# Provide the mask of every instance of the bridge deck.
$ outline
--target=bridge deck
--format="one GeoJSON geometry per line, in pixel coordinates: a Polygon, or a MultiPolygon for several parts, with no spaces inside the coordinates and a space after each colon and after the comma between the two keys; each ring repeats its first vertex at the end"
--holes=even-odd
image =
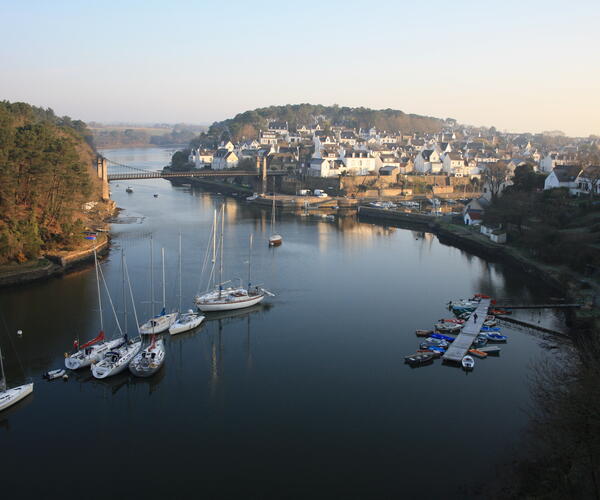
{"type": "Polygon", "coordinates": [[[452,343],[442,357],[444,361],[460,362],[470,348],[475,339],[480,332],[486,317],[488,313],[488,309],[490,305],[490,299],[482,299],[477,308],[465,323],[460,333],[452,343]],[[477,321],[472,320],[477,313],[477,321]]]}
{"type": "MultiPolygon", "coordinates": [[[[134,173],[109,173],[107,177],[108,181],[146,179],[159,178],[198,177],[257,177],[262,174],[255,170],[251,171],[219,170],[215,171],[209,170],[199,170],[195,171],[177,172],[164,171],[138,171],[134,173]]],[[[285,176],[288,172],[278,171],[267,171],[267,176],[285,176]]]]}

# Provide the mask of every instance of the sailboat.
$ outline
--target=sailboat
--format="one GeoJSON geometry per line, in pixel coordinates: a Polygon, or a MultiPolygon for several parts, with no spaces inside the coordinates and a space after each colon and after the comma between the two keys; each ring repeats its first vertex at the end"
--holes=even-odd
{"type": "Polygon", "coordinates": [[[161,333],[167,330],[177,319],[178,313],[166,313],[165,275],[164,262],[164,248],[161,249],[162,263],[162,287],[163,307],[160,314],[155,316],[154,313],[154,304],[153,261],[152,256],[153,252],[152,248],[152,238],[151,241],[151,270],[150,274],[151,280],[151,301],[152,317],[145,323],[139,327],[139,333],[144,335],[161,333]]]}
{"type": "Polygon", "coordinates": [[[80,346],[77,340],[75,341],[76,351],[72,353],[65,353],[65,367],[71,370],[75,370],[89,366],[95,361],[99,360],[106,352],[122,343],[122,337],[112,340],[106,340],[104,331],[103,318],[102,302],[100,284],[100,271],[96,251],[94,248],[94,258],[96,270],[96,275],[98,302],[100,319],[100,333],[93,339],[80,346]]]}
{"type": "Polygon", "coordinates": [[[276,201],[273,195],[272,211],[271,216],[271,235],[269,238],[269,246],[280,246],[283,241],[281,234],[275,233],[275,223],[276,201]]]}
{"type": "Polygon", "coordinates": [[[181,313],[182,309],[182,271],[181,267],[182,263],[181,234],[179,234],[179,309],[180,313],[178,319],[169,327],[169,333],[173,335],[193,329],[199,326],[206,317],[190,309],[187,313],[181,313]]]}
{"type": "MultiPolygon", "coordinates": [[[[102,359],[97,362],[92,363],[91,367],[92,375],[96,378],[101,379],[109,377],[120,373],[126,369],[131,361],[141,348],[141,337],[139,336],[131,341],[126,334],[120,339],[120,344],[105,352],[102,359]]],[[[136,322],[138,325],[137,314],[128,272],[124,258],[123,256],[124,272],[126,277],[136,322]]],[[[120,332],[121,330],[120,324],[115,313],[115,318],[120,332]]]]}
{"type": "Polygon", "coordinates": [[[33,383],[26,384],[11,388],[7,387],[4,369],[1,348],[0,350],[0,376],[1,374],[0,383],[0,411],[6,409],[24,398],[33,392],[33,383]]]}
{"type": "Polygon", "coordinates": [[[165,355],[164,341],[162,338],[157,340],[156,335],[152,335],[152,339],[149,345],[136,354],[129,364],[129,370],[133,375],[141,377],[148,377],[156,373],[164,365],[165,355]]]}
{"type": "MultiPolygon", "coordinates": [[[[263,300],[266,294],[274,295],[261,287],[257,286],[251,286],[250,276],[251,266],[251,260],[249,257],[249,276],[247,289],[241,286],[224,288],[223,275],[223,243],[224,221],[224,207],[221,208],[221,223],[219,269],[219,285],[215,283],[213,289],[195,297],[195,305],[203,312],[232,310],[245,308],[257,304],[263,300]]],[[[212,259],[213,267],[210,276],[214,275],[214,269],[216,261],[217,219],[217,214],[215,209],[213,224],[213,235],[212,239],[213,255],[212,259]]],[[[250,235],[250,258],[252,247],[252,235],[250,235]]]]}

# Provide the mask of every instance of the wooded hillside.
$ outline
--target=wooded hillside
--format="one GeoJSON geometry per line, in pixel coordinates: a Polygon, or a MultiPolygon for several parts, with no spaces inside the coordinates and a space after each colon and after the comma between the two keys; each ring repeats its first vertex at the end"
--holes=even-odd
{"type": "Polygon", "coordinates": [[[385,130],[391,132],[400,131],[405,134],[416,132],[437,132],[444,126],[444,120],[437,118],[405,113],[401,111],[390,109],[376,110],[362,107],[358,108],[304,104],[266,107],[240,113],[233,118],[214,123],[210,128],[208,134],[214,136],[228,131],[232,140],[257,138],[259,130],[266,130],[269,120],[287,121],[290,128],[295,128],[302,125],[313,125],[317,119],[323,126],[340,125],[353,129],[375,127],[379,130],[385,130]]]}
{"type": "Polygon", "coordinates": [[[99,181],[95,175],[91,175],[94,155],[91,135],[84,122],[66,117],[57,117],[52,110],[35,107],[24,103],[12,103],[0,100],[0,264],[13,261],[22,262],[39,257],[42,250],[66,244],[75,239],[82,238],[83,223],[78,216],[83,203],[91,199],[98,199],[99,181]]]}

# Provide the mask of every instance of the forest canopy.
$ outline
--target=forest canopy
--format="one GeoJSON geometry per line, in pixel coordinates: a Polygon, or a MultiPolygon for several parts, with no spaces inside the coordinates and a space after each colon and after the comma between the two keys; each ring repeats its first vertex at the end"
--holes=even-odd
{"type": "Polygon", "coordinates": [[[51,109],[45,109],[18,102],[0,101],[0,265],[11,261],[22,262],[39,257],[41,251],[68,242],[80,229],[81,224],[76,215],[81,206],[88,198],[94,188],[89,171],[93,155],[92,136],[84,122],[66,117],[57,117],[51,109]]]}
{"type": "Polygon", "coordinates": [[[225,132],[234,141],[256,138],[260,130],[266,130],[270,120],[286,121],[291,129],[304,125],[308,126],[318,122],[325,127],[335,125],[339,125],[354,129],[375,127],[380,130],[391,132],[400,131],[405,134],[410,134],[414,132],[438,132],[444,125],[444,120],[437,118],[412,114],[407,114],[399,110],[389,109],[376,110],[362,107],[355,108],[347,107],[304,104],[277,106],[271,106],[248,111],[238,114],[233,118],[213,123],[205,137],[218,137],[225,132]]]}

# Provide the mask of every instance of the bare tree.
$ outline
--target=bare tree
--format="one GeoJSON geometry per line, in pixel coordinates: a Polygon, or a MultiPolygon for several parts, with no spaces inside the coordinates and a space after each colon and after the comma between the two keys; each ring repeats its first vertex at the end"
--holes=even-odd
{"type": "Polygon", "coordinates": [[[581,177],[586,184],[590,189],[590,196],[593,197],[598,193],[598,189],[600,186],[600,165],[591,165],[584,169],[581,177]]]}
{"type": "Polygon", "coordinates": [[[488,164],[482,174],[484,184],[490,191],[492,198],[496,198],[500,193],[508,180],[510,174],[510,170],[506,164],[506,163],[498,161],[494,163],[488,164]]]}

